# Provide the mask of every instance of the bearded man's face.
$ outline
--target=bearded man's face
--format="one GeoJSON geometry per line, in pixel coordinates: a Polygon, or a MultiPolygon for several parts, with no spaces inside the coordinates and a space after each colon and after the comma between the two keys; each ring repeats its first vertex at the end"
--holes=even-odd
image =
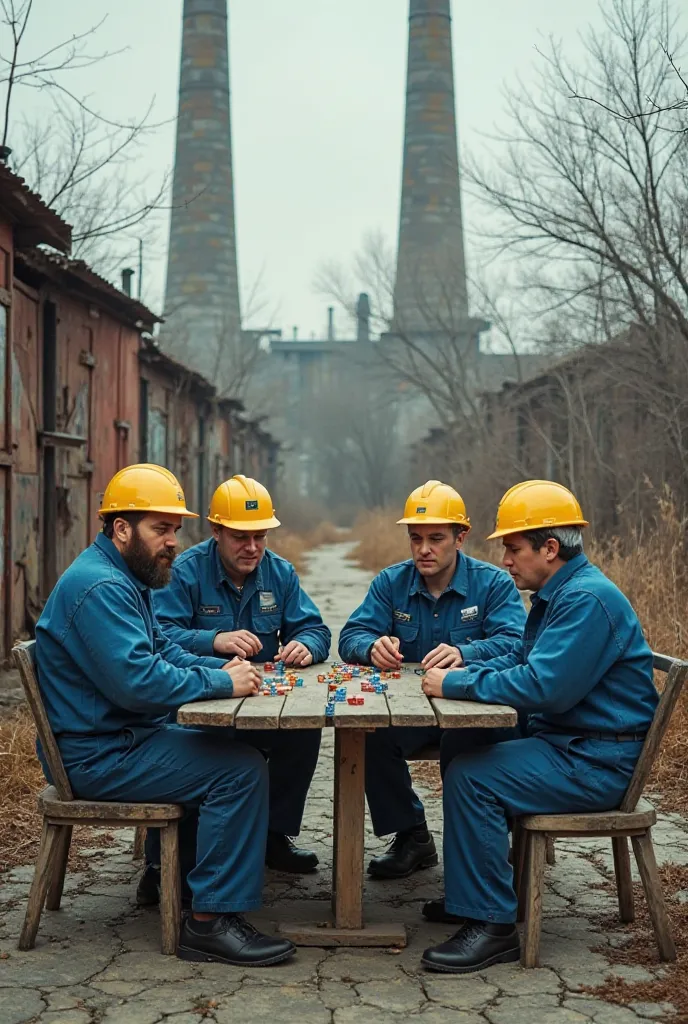
{"type": "Polygon", "coordinates": [[[152,513],[147,515],[138,523],[131,526],[131,535],[120,552],[131,572],[150,589],[160,589],[169,583],[172,564],[176,556],[177,546],[176,532],[180,524],[180,517],[152,513]]]}

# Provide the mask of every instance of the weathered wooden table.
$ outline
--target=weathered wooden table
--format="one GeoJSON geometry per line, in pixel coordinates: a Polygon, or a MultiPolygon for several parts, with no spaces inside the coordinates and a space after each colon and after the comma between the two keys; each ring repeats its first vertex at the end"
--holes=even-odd
{"type": "MultiPolygon", "coordinates": [[[[364,706],[336,703],[334,717],[326,718],[327,685],[317,682],[317,676],[329,670],[329,666],[317,665],[299,671],[305,684],[282,697],[263,696],[198,702],[185,705],[178,710],[177,720],[179,724],[224,727],[234,726],[238,729],[310,729],[331,726],[335,729],[332,920],[309,924],[280,924],[280,931],[300,945],[329,946],[397,946],[406,944],[406,929],[400,924],[363,924],[363,906],[365,782],[365,732],[394,725],[423,727],[438,725],[444,728],[507,727],[516,725],[517,713],[509,707],[443,699],[428,699],[422,691],[416,665],[407,665],[400,679],[388,679],[389,690],[382,694],[366,693],[364,706]]],[[[345,683],[348,697],[359,692],[361,678],[345,683]]]]}

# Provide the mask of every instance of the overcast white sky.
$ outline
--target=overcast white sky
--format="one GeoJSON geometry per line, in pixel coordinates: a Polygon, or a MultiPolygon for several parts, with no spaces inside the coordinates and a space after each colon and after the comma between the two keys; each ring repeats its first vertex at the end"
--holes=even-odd
{"type": "MultiPolygon", "coordinates": [[[[313,292],[314,274],[322,260],[351,257],[369,229],[381,229],[395,241],[401,170],[408,0],[229,0],[234,162],[240,281],[245,292],[263,268],[264,289],[277,313],[275,327],[298,325],[301,337],[324,330],[326,300],[313,292]]],[[[182,0],[35,0],[34,24],[26,49],[43,48],[109,15],[99,34],[100,46],[127,52],[71,81],[103,111],[121,118],[135,115],[155,94],[155,118],[161,121],[175,116],[182,0]]],[[[479,0],[453,0],[453,34],[460,141],[462,151],[481,146],[479,130],[488,130],[501,118],[503,83],[530,77],[538,42],[550,32],[568,41],[575,51],[577,33],[598,18],[597,0],[479,0]]],[[[157,249],[146,253],[144,299],[156,310],[162,306],[167,224],[163,224],[157,249]]],[[[173,164],[174,124],[167,125],[151,140],[136,170],[147,166],[152,174],[173,164]]],[[[476,211],[467,203],[469,261],[471,256],[471,232],[480,231],[476,211]]]]}

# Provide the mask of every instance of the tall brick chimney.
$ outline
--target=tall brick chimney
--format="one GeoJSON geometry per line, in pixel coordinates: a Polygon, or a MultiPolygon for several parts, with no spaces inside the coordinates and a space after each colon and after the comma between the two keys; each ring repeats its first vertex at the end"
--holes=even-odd
{"type": "Polygon", "coordinates": [[[222,386],[230,378],[232,355],[236,350],[241,325],[235,230],[230,113],[227,0],[184,0],[178,119],[165,305],[166,322],[161,337],[163,350],[222,386]]]}
{"type": "Polygon", "coordinates": [[[450,0],[410,0],[406,110],[402,189],[395,294],[395,317],[397,329],[407,332],[429,334],[454,329],[468,317],[455,106],[450,0]]]}

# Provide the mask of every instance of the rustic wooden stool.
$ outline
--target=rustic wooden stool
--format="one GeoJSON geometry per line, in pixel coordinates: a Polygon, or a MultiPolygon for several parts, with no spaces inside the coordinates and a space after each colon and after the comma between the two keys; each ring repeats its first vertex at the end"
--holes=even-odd
{"type": "Polygon", "coordinates": [[[178,822],[185,812],[182,806],[173,804],[96,802],[75,799],[44,707],[35,672],[35,641],[18,643],[12,651],[14,664],[18,668],[25,693],[54,785],[46,788],[38,797],[38,806],[43,816],[42,835],[24,922],[18,944],[20,951],[34,948],[44,902],[48,910],[59,910],[61,901],[73,826],[80,825],[113,828],[142,826],[161,829],[161,898],[160,909],[162,934],[161,949],[163,954],[175,954],[178,943],[181,911],[181,894],[178,840],[178,822]]]}
{"type": "Polygon", "coordinates": [[[519,819],[520,842],[515,867],[515,882],[519,898],[519,920],[526,919],[522,958],[523,967],[538,967],[542,911],[542,897],[546,842],[557,837],[611,837],[621,922],[634,921],[634,899],[628,843],[630,837],[637,863],[661,960],[672,961],[677,957],[665,905],[651,837],[651,828],[656,822],[656,813],[652,804],[641,796],[680,694],[688,669],[688,662],[655,653],[654,669],[668,673],[667,680],[626,794],[618,810],[587,814],[549,814],[525,816],[519,819]]]}

